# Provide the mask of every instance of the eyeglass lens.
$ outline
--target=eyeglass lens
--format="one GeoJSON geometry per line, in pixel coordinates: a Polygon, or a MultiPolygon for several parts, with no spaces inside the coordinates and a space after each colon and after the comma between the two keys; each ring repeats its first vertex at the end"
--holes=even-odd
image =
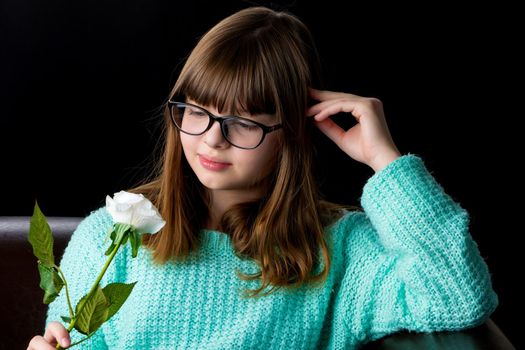
{"type": "MultiPolygon", "coordinates": [[[[228,117],[222,120],[221,125],[223,136],[232,144],[238,147],[245,148],[254,148],[259,144],[264,136],[264,131],[260,126],[245,119],[241,119],[237,117],[228,117]]],[[[194,106],[179,103],[171,106],[172,117],[174,122],[180,130],[188,134],[195,135],[199,135],[205,132],[210,125],[211,118],[205,110],[194,106]]]]}

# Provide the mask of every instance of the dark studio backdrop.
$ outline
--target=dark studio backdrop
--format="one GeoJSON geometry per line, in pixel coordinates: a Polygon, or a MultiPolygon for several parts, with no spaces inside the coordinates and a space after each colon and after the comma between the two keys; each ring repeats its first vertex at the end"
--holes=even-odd
{"type": "MultiPolygon", "coordinates": [[[[250,2],[157,1],[67,1],[1,0],[0,5],[0,138],[2,193],[0,215],[31,215],[36,198],[46,216],[84,216],[104,203],[105,196],[130,187],[146,173],[158,138],[160,112],[184,59],[203,33],[221,19],[239,9],[255,4],[250,2]]],[[[464,10],[447,6],[427,8],[382,8],[377,5],[366,7],[335,1],[318,2],[256,3],[279,9],[289,9],[308,25],[316,41],[322,59],[326,89],[380,98],[383,102],[389,127],[399,150],[421,155],[427,166],[449,194],[470,212],[472,234],[489,266],[501,304],[492,317],[514,344],[519,344],[512,313],[519,302],[514,287],[518,264],[511,248],[517,246],[517,235],[522,232],[518,223],[518,204],[510,205],[517,194],[517,129],[509,126],[513,115],[509,108],[508,89],[501,79],[512,76],[512,61],[506,58],[511,22],[495,27],[491,19],[499,14],[495,8],[471,8],[464,10]]],[[[358,205],[362,187],[373,170],[350,159],[324,137],[316,137],[319,153],[317,167],[320,184],[328,200],[358,205]]]]}

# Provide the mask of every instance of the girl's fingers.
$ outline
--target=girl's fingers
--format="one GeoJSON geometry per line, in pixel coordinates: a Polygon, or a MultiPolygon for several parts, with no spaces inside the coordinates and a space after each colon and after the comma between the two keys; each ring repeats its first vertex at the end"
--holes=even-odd
{"type": "Polygon", "coordinates": [[[349,104],[355,104],[358,100],[351,100],[347,98],[338,98],[336,99],[332,99],[321,102],[314,105],[309,108],[306,113],[307,116],[315,116],[317,121],[321,120],[317,118],[319,113],[328,110],[337,110],[337,108],[330,108],[337,105],[341,105],[343,109],[339,110],[339,111],[334,113],[334,114],[338,113],[342,111],[349,112],[355,108],[348,108],[349,104]]]}
{"type": "MultiPolygon", "coordinates": [[[[322,111],[327,110],[329,106],[337,105],[341,105],[342,109],[333,114],[343,111],[344,112],[352,112],[356,108],[355,106],[366,101],[367,99],[359,96],[345,93],[339,93],[328,91],[320,91],[316,90],[320,93],[317,96],[317,100],[322,101],[309,107],[306,112],[306,116],[317,116],[322,111]]],[[[318,121],[325,118],[320,119],[316,118],[318,121]]]]}
{"type": "Polygon", "coordinates": [[[318,90],[311,88],[309,90],[310,97],[314,99],[319,101],[323,101],[329,99],[343,95],[346,95],[343,93],[336,92],[324,90],[318,90]]]}
{"type": "Polygon", "coordinates": [[[308,89],[310,97],[317,100],[321,100],[321,96],[323,95],[323,91],[311,88],[308,89]]]}
{"type": "Polygon", "coordinates": [[[57,340],[62,347],[66,347],[70,345],[70,338],[69,334],[65,328],[61,323],[54,321],[55,322],[50,322],[45,332],[44,337],[45,340],[51,343],[53,342],[56,344],[57,340]]]}
{"type": "Polygon", "coordinates": [[[309,88],[309,93],[310,97],[316,100],[320,101],[324,101],[329,99],[338,98],[361,98],[360,96],[351,94],[350,93],[336,92],[325,90],[319,90],[311,88],[309,88]]]}
{"type": "Polygon", "coordinates": [[[36,336],[31,339],[31,340],[28,346],[27,350],[55,350],[55,346],[46,341],[42,336],[36,336]]]}
{"type": "Polygon", "coordinates": [[[340,100],[327,100],[322,102],[321,102],[314,105],[308,108],[307,112],[306,110],[306,115],[309,116],[315,116],[321,111],[329,106],[334,104],[335,103],[340,102],[340,100]]]}
{"type": "Polygon", "coordinates": [[[357,104],[354,101],[346,100],[342,102],[340,101],[336,101],[332,103],[324,105],[315,115],[315,120],[319,122],[325,120],[331,116],[342,112],[351,113],[358,122],[361,116],[353,114],[356,109],[357,104]]]}

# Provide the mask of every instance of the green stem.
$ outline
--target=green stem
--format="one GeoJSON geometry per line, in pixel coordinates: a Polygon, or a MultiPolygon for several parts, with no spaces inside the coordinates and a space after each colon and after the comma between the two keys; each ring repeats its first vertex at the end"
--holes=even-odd
{"type": "Polygon", "coordinates": [[[83,342],[87,340],[93,336],[96,332],[97,331],[93,332],[87,337],[81,340],[70,345],[69,348],[70,348],[83,342]]]}
{"type": "Polygon", "coordinates": [[[63,273],[59,267],[55,265],[53,266],[56,268],[60,275],[64,283],[66,294],[67,301],[69,310],[70,317],[73,318],[74,316],[73,308],[72,307],[69,294],[68,285],[66,281],[66,279],[63,273]]]}
{"type": "MultiPolygon", "coordinates": [[[[121,245],[122,242],[126,235],[127,234],[121,234],[114,248],[100,273],[97,278],[88,294],[83,303],[76,314],[77,315],[81,314],[82,311],[87,302],[92,296],[95,292],[100,282],[106,271],[121,245]]],[[[75,315],[72,320],[67,330],[69,334],[69,332],[73,329],[77,319],[75,315]]],[[[63,349],[58,343],[56,349],[63,349]]],[[[88,339],[88,338],[81,341],[88,339]]],[[[68,346],[71,347],[72,345],[68,346]]],[[[79,343],[74,343],[77,344],[79,343]]]]}
{"type": "MultiPolygon", "coordinates": [[[[68,348],[70,348],[83,342],[87,340],[93,336],[96,332],[97,331],[93,332],[88,336],[85,338],[77,342],[71,344],[68,348]]],[[[58,343],[56,349],[62,349],[58,343]]]]}

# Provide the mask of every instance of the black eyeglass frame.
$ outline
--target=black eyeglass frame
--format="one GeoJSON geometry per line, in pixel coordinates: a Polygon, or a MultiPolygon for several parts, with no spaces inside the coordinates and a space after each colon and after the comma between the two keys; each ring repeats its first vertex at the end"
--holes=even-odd
{"type": "Polygon", "coordinates": [[[207,132],[212,126],[215,121],[219,122],[221,132],[225,140],[233,146],[242,149],[254,149],[258,147],[264,141],[266,134],[282,128],[282,124],[278,124],[270,126],[265,125],[256,121],[249,119],[233,115],[221,117],[222,116],[217,116],[202,107],[189,103],[184,102],[180,102],[168,100],[168,105],[169,109],[170,117],[175,127],[180,131],[186,134],[196,136],[201,135],[207,132]],[[254,124],[258,126],[263,130],[263,134],[258,144],[253,147],[242,147],[235,144],[230,141],[226,134],[224,126],[224,122],[232,119],[245,121],[254,124]],[[176,106],[178,108],[188,106],[201,110],[207,114],[209,118],[209,124],[203,132],[197,133],[190,133],[181,129],[175,121],[175,118],[172,111],[172,106],[176,106]]]}

